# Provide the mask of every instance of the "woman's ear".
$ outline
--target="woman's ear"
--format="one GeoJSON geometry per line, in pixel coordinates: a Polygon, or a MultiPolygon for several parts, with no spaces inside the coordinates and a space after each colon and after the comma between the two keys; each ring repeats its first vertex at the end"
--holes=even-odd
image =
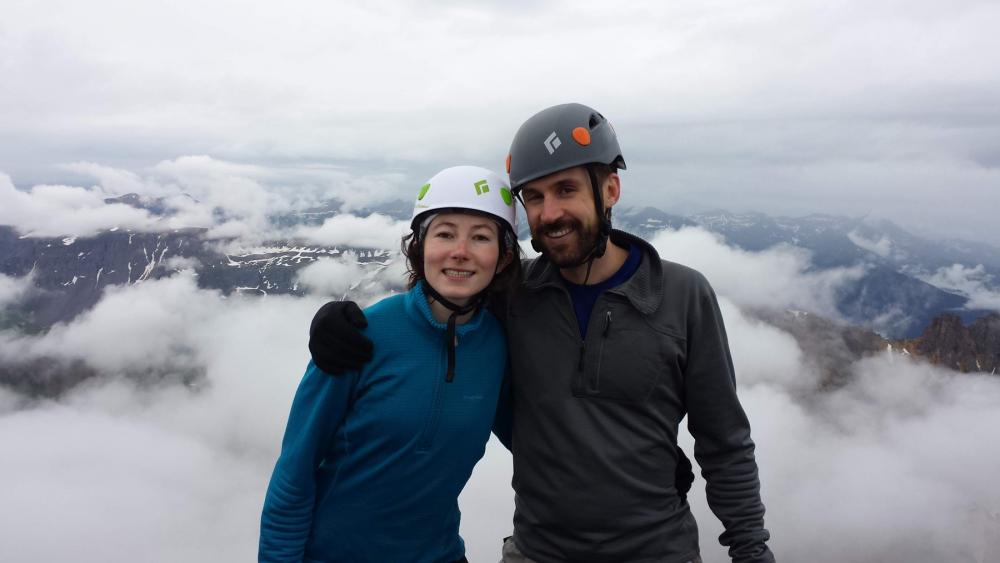
{"type": "Polygon", "coordinates": [[[496,273],[498,274],[511,264],[513,257],[513,251],[508,249],[503,256],[499,259],[497,268],[496,273]]]}

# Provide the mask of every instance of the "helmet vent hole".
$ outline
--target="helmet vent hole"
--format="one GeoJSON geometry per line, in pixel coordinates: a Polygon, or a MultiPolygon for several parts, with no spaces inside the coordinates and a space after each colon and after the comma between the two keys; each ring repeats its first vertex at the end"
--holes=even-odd
{"type": "Polygon", "coordinates": [[[591,113],[589,120],[589,129],[593,129],[603,121],[603,117],[597,113],[591,113]]]}

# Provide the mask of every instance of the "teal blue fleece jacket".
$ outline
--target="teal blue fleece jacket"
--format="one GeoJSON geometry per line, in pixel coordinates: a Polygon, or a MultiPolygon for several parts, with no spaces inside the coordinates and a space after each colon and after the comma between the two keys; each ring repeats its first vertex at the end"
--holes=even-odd
{"type": "Polygon", "coordinates": [[[446,325],[435,320],[420,285],[407,293],[386,298],[364,311],[370,326],[363,332],[375,342],[375,358],[360,371],[333,378],[310,363],[293,401],[280,453],[267,492],[261,520],[259,560],[263,562],[344,562],[379,561],[450,562],[463,558],[465,546],[459,534],[460,514],[456,500],[486,448],[507,366],[506,337],[494,315],[483,310],[457,329],[455,380],[446,383],[447,354],[445,344],[446,325]]]}

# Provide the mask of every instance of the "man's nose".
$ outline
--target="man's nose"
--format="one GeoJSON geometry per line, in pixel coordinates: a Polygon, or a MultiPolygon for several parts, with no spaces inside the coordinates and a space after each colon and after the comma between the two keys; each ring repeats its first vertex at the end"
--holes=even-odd
{"type": "Polygon", "coordinates": [[[549,224],[560,218],[562,211],[561,206],[554,199],[546,198],[542,201],[541,208],[541,213],[539,219],[542,224],[549,224]]]}

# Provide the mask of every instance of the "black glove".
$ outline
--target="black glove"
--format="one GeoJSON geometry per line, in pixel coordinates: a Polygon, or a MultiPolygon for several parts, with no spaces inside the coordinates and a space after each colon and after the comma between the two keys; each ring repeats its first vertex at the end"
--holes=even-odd
{"type": "Polygon", "coordinates": [[[310,328],[309,350],[316,365],[323,371],[330,374],[342,374],[347,371],[360,369],[373,358],[373,342],[359,331],[369,324],[361,310],[353,301],[331,301],[322,306],[313,318],[310,328]]]}
{"type": "Polygon", "coordinates": [[[675,474],[675,487],[682,502],[686,501],[687,494],[693,484],[694,476],[692,469],[692,465],[690,461],[678,445],[677,449],[678,459],[675,474]]]}

